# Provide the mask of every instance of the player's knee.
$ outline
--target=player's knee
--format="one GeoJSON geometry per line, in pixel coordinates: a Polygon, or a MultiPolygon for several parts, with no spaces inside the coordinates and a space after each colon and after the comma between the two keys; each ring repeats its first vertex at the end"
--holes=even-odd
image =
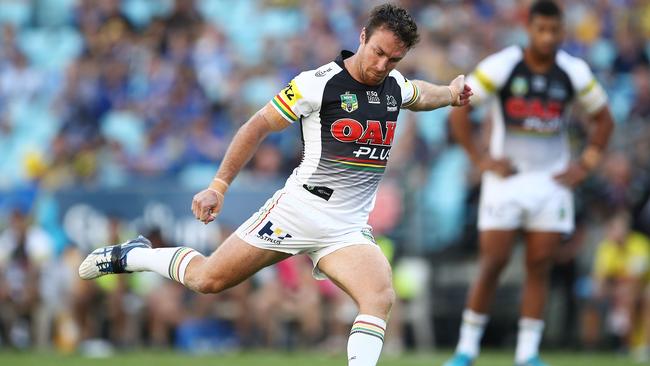
{"type": "Polygon", "coordinates": [[[553,261],[553,257],[539,256],[541,257],[529,258],[526,261],[526,268],[529,275],[546,275],[550,270],[553,261]]]}
{"type": "Polygon", "coordinates": [[[224,281],[218,278],[211,277],[195,280],[192,286],[188,286],[195,291],[204,294],[215,294],[220,292],[226,289],[227,287],[224,281]]]}
{"type": "Polygon", "coordinates": [[[389,285],[384,287],[377,291],[375,291],[371,294],[369,294],[360,300],[359,308],[363,312],[368,312],[377,313],[381,314],[388,315],[396,299],[396,295],[394,289],[389,285]]]}
{"type": "Polygon", "coordinates": [[[211,294],[218,293],[226,289],[227,285],[225,279],[221,276],[214,276],[216,275],[205,273],[199,269],[186,274],[185,279],[185,285],[189,288],[196,292],[204,294],[211,294]]]}
{"type": "Polygon", "coordinates": [[[503,256],[500,255],[496,256],[483,257],[482,261],[482,269],[486,274],[491,275],[498,275],[501,271],[507,264],[509,260],[509,256],[503,256]]]}

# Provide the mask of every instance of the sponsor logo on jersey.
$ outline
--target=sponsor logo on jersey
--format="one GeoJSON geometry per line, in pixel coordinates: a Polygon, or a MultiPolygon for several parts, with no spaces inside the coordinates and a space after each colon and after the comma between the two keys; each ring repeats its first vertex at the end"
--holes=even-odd
{"type": "Polygon", "coordinates": [[[516,76],[513,80],[511,84],[511,88],[510,90],[513,95],[520,96],[525,95],[528,91],[528,83],[525,77],[520,76],[516,76]]]}
{"type": "Polygon", "coordinates": [[[519,97],[511,97],[506,100],[505,105],[505,112],[508,119],[514,119],[515,121],[509,124],[508,128],[521,129],[546,134],[555,133],[561,129],[562,125],[562,121],[561,117],[563,104],[557,101],[545,101],[539,98],[528,99],[519,97]]]}
{"type": "Polygon", "coordinates": [[[532,90],[536,92],[540,92],[545,90],[546,88],[547,82],[546,77],[545,77],[541,75],[534,75],[532,79],[532,90]]]}
{"type": "Polygon", "coordinates": [[[328,72],[332,71],[332,68],[330,67],[324,70],[318,70],[315,74],[316,77],[321,77],[325,76],[328,72]]]}
{"type": "Polygon", "coordinates": [[[392,112],[397,111],[397,102],[393,95],[386,95],[387,99],[387,111],[392,112]]]}
{"type": "Polygon", "coordinates": [[[527,98],[508,98],[505,104],[506,113],[508,117],[516,119],[524,119],[528,117],[536,117],[540,119],[547,120],[558,118],[561,116],[563,103],[555,101],[545,101],[539,98],[525,99],[527,98]]]}
{"type": "Polygon", "coordinates": [[[380,121],[368,120],[365,127],[358,121],[350,118],[343,118],[335,121],[330,128],[332,136],[338,141],[346,143],[355,142],[361,144],[366,144],[384,146],[391,146],[394,136],[396,126],[396,122],[392,121],[387,121],[384,128],[380,121]]]}
{"type": "Polygon", "coordinates": [[[296,85],[294,80],[292,80],[282,91],[282,95],[284,100],[286,101],[288,105],[292,107],[296,104],[297,100],[302,98],[302,96],[296,85]]]}
{"type": "Polygon", "coordinates": [[[377,92],[375,91],[366,91],[368,99],[368,102],[371,104],[380,104],[380,99],[377,92]]]}
{"type": "Polygon", "coordinates": [[[344,93],[346,94],[341,94],[340,96],[341,104],[341,108],[347,112],[350,113],[358,109],[358,102],[356,94],[352,94],[349,92],[344,93]]]}
{"type": "Polygon", "coordinates": [[[549,97],[553,99],[563,100],[566,99],[568,93],[564,86],[561,83],[557,82],[551,82],[548,92],[549,97]]]}
{"type": "Polygon", "coordinates": [[[268,242],[275,244],[280,244],[284,239],[291,238],[292,235],[284,231],[278,227],[273,227],[273,222],[269,221],[257,232],[257,237],[268,242]]]}
{"type": "Polygon", "coordinates": [[[293,80],[272,99],[272,103],[281,114],[286,118],[292,122],[298,120],[298,116],[294,113],[293,108],[297,102],[302,96],[295,83],[295,80],[293,80]]]}
{"type": "Polygon", "coordinates": [[[337,140],[344,143],[355,143],[359,145],[355,150],[350,153],[354,156],[332,156],[335,163],[342,164],[349,168],[355,169],[376,171],[385,169],[395,132],[396,122],[392,121],[387,121],[384,125],[380,121],[372,120],[367,120],[365,128],[359,121],[348,118],[344,118],[335,121],[331,126],[331,134],[337,140]]]}

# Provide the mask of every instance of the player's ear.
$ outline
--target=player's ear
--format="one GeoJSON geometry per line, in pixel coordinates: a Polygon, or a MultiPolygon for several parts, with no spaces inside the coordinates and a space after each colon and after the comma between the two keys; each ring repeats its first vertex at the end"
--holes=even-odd
{"type": "Polygon", "coordinates": [[[359,39],[361,44],[365,44],[366,40],[366,29],[367,28],[363,27],[361,32],[360,35],[360,39],[359,39]]]}

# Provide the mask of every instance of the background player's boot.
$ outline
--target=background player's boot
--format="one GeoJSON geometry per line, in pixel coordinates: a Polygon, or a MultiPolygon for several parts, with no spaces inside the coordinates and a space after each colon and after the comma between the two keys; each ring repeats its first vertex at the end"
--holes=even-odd
{"type": "Polygon", "coordinates": [[[471,366],[473,363],[473,358],[472,358],[468,355],[461,353],[457,353],[452,356],[452,358],[447,361],[443,366],[471,366]]]}
{"type": "Polygon", "coordinates": [[[539,359],[539,356],[534,356],[527,361],[523,363],[518,363],[514,366],[550,366],[539,359]]]}
{"type": "Polygon", "coordinates": [[[136,238],[121,244],[99,248],[90,253],[81,264],[79,268],[79,276],[85,280],[93,279],[107,274],[122,273],[131,273],[126,270],[126,258],[128,252],[135,248],[151,248],[151,244],[148,239],[141,235],[136,238]]]}

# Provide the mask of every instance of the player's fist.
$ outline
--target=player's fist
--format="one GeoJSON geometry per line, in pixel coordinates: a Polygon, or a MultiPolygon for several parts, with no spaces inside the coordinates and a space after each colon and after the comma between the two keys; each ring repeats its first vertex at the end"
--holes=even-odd
{"type": "Polygon", "coordinates": [[[589,175],[589,171],[581,164],[576,162],[569,165],[569,167],[563,172],[554,176],[554,179],[561,184],[565,186],[570,188],[574,188],[584,180],[589,175]]]}
{"type": "Polygon", "coordinates": [[[450,83],[448,87],[450,91],[451,95],[451,101],[450,105],[455,106],[461,106],[465,105],[469,103],[469,99],[473,93],[470,87],[467,85],[465,83],[464,75],[459,75],[450,83]]]}
{"type": "Polygon", "coordinates": [[[194,196],[192,202],[192,212],[197,219],[205,224],[209,223],[215,219],[222,208],[224,197],[222,193],[212,188],[208,188],[201,191],[194,196]]]}
{"type": "Polygon", "coordinates": [[[494,159],[488,156],[484,156],[477,164],[478,167],[481,172],[491,171],[497,174],[502,177],[507,177],[517,172],[511,163],[509,159],[494,159]]]}

